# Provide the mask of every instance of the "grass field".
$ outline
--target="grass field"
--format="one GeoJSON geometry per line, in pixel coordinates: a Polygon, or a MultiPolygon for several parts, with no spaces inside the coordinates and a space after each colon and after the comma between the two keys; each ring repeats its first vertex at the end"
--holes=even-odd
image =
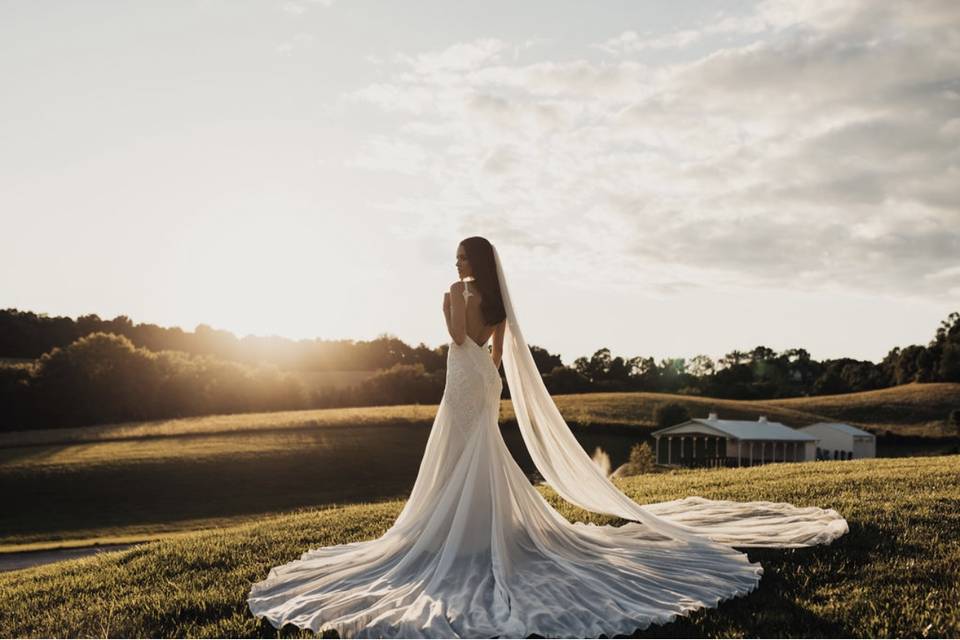
{"type": "MultiPolygon", "coordinates": [[[[79,428],[0,433],[0,483],[4,488],[6,509],[0,512],[0,552],[163,537],[176,532],[237,524],[274,512],[324,504],[405,496],[414,480],[436,404],[227,415],[79,428]]],[[[601,445],[618,465],[633,444],[654,430],[653,413],[659,402],[674,401],[685,403],[693,416],[717,410],[721,417],[754,419],[761,414],[794,426],[822,420],[847,420],[872,430],[886,429],[929,437],[928,453],[948,449],[941,417],[960,404],[960,384],[915,384],[876,392],[761,402],[734,401],[650,393],[609,393],[556,396],[557,404],[588,452],[601,445]]],[[[524,468],[528,468],[509,400],[501,406],[504,438],[524,468]]]]}
{"type": "MultiPolygon", "coordinates": [[[[958,637],[960,628],[960,455],[773,465],[708,471],[684,470],[615,480],[639,504],[697,495],[718,499],[782,501],[837,509],[849,522],[850,532],[830,545],[799,549],[746,549],[752,561],[761,561],[765,572],[757,591],[722,603],[718,608],[699,610],[673,623],[637,633],[636,637],[958,637]]],[[[128,550],[0,575],[0,637],[307,637],[290,624],[279,632],[248,614],[245,598],[251,583],[263,578],[272,566],[295,559],[306,549],[378,537],[390,526],[404,504],[401,500],[293,512],[264,518],[252,523],[155,542],[128,550]]],[[[551,489],[537,488],[568,518],[604,523],[621,523],[618,519],[589,514],[562,501],[551,489]]]]}
{"type": "MultiPolygon", "coordinates": [[[[570,394],[552,396],[567,422],[581,424],[624,425],[655,428],[654,412],[658,404],[675,401],[684,405],[692,416],[704,416],[711,411],[719,412],[721,418],[753,420],[761,414],[794,428],[819,421],[843,421],[876,433],[886,432],[935,438],[951,435],[945,421],[950,410],[960,408],[960,383],[915,383],[870,392],[771,400],[732,400],[649,392],[570,394]]],[[[114,440],[224,434],[255,430],[260,431],[360,425],[420,424],[432,422],[438,405],[417,405],[386,406],[218,415],[62,429],[0,432],[0,449],[31,445],[59,445],[114,440]]],[[[510,400],[501,402],[501,421],[515,420],[510,400]]]]}

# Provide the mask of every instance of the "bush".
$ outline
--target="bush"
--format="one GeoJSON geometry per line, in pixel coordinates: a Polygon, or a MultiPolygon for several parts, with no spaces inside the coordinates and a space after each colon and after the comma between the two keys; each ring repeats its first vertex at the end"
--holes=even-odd
{"type": "Polygon", "coordinates": [[[352,387],[352,397],[355,404],[362,405],[419,403],[432,404],[441,401],[445,385],[445,370],[427,372],[422,362],[414,364],[397,364],[388,369],[382,370],[359,384],[352,387]]]}
{"type": "Polygon", "coordinates": [[[569,367],[561,366],[556,366],[547,374],[543,375],[544,384],[550,394],[559,394],[580,393],[590,390],[590,381],[577,370],[569,367]]]}
{"type": "Polygon", "coordinates": [[[654,454],[650,446],[647,442],[641,442],[634,445],[631,449],[629,459],[629,463],[636,473],[647,473],[653,471],[656,463],[654,454]]]}
{"type": "Polygon", "coordinates": [[[948,427],[952,427],[955,435],[960,436],[960,409],[954,409],[949,412],[948,418],[948,427]]]}
{"type": "Polygon", "coordinates": [[[659,404],[654,411],[654,419],[657,425],[662,428],[674,425],[689,420],[690,416],[685,406],[679,403],[672,402],[659,404]]]}

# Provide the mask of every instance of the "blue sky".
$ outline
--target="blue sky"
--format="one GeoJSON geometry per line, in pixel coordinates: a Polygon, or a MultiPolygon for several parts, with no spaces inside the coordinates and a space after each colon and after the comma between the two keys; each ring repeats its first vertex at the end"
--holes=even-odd
{"type": "Polygon", "coordinates": [[[456,244],[470,234],[487,236],[501,251],[526,339],[571,359],[605,346],[624,356],[719,356],[732,349],[807,347],[816,358],[850,356],[878,360],[891,346],[925,342],[960,298],[960,7],[956,2],[662,2],[397,3],[332,0],[83,3],[0,1],[0,208],[6,241],[0,257],[0,305],[56,315],[129,315],[136,321],[192,328],[200,322],[242,334],[368,339],[387,331],[410,343],[447,341],[441,296],[453,280],[456,244]]]}

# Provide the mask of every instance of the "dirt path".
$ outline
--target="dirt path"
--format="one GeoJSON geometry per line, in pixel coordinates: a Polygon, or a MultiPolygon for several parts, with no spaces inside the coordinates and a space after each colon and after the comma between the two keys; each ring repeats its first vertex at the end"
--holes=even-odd
{"type": "Polygon", "coordinates": [[[65,560],[92,555],[107,551],[118,551],[134,546],[134,542],[125,544],[112,544],[73,548],[6,553],[0,554],[0,572],[12,571],[65,560]]]}

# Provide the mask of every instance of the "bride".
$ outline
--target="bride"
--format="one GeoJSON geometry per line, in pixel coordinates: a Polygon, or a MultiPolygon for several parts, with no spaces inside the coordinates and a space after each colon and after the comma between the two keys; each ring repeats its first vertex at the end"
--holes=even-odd
{"type": "Polygon", "coordinates": [[[445,295],[443,307],[450,336],[445,387],[411,494],[391,528],[381,538],[307,550],[299,559],[272,568],[265,579],[253,585],[247,598],[250,611],[278,628],[288,623],[317,632],[334,629],[343,637],[585,637],[631,633],[750,592],[759,585],[764,568],[733,547],[802,547],[831,542],[848,531],[847,522],[834,510],[763,501],[739,502],[694,497],[640,506],[613,485],[575,439],[546,390],[522,334],[497,249],[482,237],[469,237],[456,248],[459,278],[445,295]],[[562,498],[589,511],[617,516],[631,521],[622,526],[567,521],[535,489],[510,454],[498,429],[501,359],[522,438],[541,476],[562,498]],[[492,353],[484,346],[492,336],[492,353]]]}

